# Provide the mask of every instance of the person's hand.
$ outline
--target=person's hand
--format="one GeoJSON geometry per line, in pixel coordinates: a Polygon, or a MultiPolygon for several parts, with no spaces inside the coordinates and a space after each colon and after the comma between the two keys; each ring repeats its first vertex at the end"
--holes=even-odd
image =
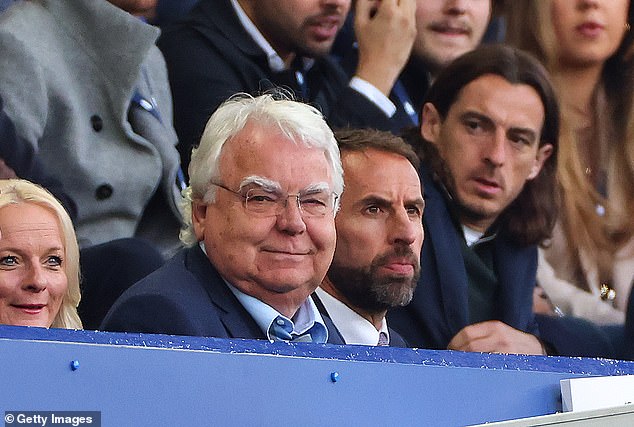
{"type": "Polygon", "coordinates": [[[388,97],[395,82],[408,60],[416,34],[415,18],[416,0],[357,0],[355,12],[355,33],[357,40],[359,57],[357,69],[355,75],[369,82],[388,97]]]}
{"type": "Polygon", "coordinates": [[[15,174],[14,170],[7,165],[6,164],[3,159],[0,158],[0,179],[8,179],[17,178],[16,174],[15,174]]]}
{"type": "Polygon", "coordinates": [[[535,286],[533,294],[533,312],[537,314],[547,315],[554,316],[556,313],[553,305],[544,290],[540,286],[535,286]]]}
{"type": "Polygon", "coordinates": [[[494,320],[473,324],[465,327],[453,337],[447,349],[474,352],[505,353],[510,353],[532,355],[545,355],[546,353],[542,344],[536,336],[524,332],[516,329],[500,321],[494,320]]]}

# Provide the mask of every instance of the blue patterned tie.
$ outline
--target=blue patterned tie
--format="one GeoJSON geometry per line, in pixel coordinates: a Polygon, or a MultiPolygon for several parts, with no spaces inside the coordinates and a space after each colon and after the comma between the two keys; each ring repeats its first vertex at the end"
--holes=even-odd
{"type": "Polygon", "coordinates": [[[272,338],[277,341],[296,342],[312,342],[312,338],[309,332],[310,330],[305,333],[300,335],[292,333],[292,326],[280,316],[277,316],[272,323],[269,329],[269,333],[272,338]]]}

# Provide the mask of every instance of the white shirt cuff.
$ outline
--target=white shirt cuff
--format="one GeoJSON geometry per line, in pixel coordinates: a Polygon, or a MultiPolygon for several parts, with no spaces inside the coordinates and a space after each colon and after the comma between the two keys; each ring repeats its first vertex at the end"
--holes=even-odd
{"type": "Polygon", "coordinates": [[[383,93],[370,83],[361,78],[354,76],[351,80],[349,84],[350,87],[367,98],[385,113],[385,114],[389,119],[396,113],[396,106],[383,93]]]}

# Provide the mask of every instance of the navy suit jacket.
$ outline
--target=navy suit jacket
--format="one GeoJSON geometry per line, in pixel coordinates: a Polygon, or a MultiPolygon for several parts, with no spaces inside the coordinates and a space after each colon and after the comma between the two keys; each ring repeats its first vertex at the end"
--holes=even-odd
{"type": "MultiPolygon", "coordinates": [[[[138,282],[121,295],[107,314],[101,326],[102,330],[111,331],[136,332],[226,338],[268,339],[255,321],[234,295],[198,245],[181,251],[158,270],[138,282]]],[[[335,328],[329,320],[324,319],[329,333],[329,343],[344,344],[335,328]]]]}
{"type": "MultiPolygon", "coordinates": [[[[425,236],[421,258],[421,276],[412,301],[408,306],[392,310],[388,314],[389,324],[401,334],[410,346],[437,349],[445,349],[452,338],[463,328],[469,324],[468,291],[468,279],[461,251],[463,236],[457,229],[450,214],[448,203],[443,191],[423,168],[421,175],[425,190],[426,207],[423,219],[425,236]]],[[[537,248],[533,246],[517,246],[501,230],[494,240],[494,263],[499,285],[496,306],[499,320],[517,329],[537,335],[538,330],[532,311],[532,300],[537,264],[537,248]]]]}
{"type": "Polygon", "coordinates": [[[174,125],[179,137],[183,169],[187,170],[192,146],[198,144],[207,120],[217,107],[230,96],[238,92],[244,92],[256,95],[275,86],[284,86],[294,91],[297,96],[317,106],[333,127],[347,126],[372,127],[389,130],[390,120],[381,109],[363,95],[349,87],[349,79],[341,67],[330,57],[316,58],[314,64],[305,75],[305,87],[300,86],[293,72],[276,73],[271,70],[265,53],[245,30],[239,20],[229,0],[202,0],[193,9],[186,19],[164,30],[157,43],[166,59],[174,103],[174,125]]]}

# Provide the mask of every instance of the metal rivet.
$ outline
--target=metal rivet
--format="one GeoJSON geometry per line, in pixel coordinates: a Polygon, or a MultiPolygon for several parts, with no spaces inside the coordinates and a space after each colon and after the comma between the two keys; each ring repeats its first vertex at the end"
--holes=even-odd
{"type": "Polygon", "coordinates": [[[332,372],[330,376],[332,382],[337,382],[339,380],[340,376],[338,372],[332,372]]]}
{"type": "Polygon", "coordinates": [[[74,371],[78,370],[80,366],[80,364],[78,360],[73,360],[70,364],[71,369],[74,371]]]}

